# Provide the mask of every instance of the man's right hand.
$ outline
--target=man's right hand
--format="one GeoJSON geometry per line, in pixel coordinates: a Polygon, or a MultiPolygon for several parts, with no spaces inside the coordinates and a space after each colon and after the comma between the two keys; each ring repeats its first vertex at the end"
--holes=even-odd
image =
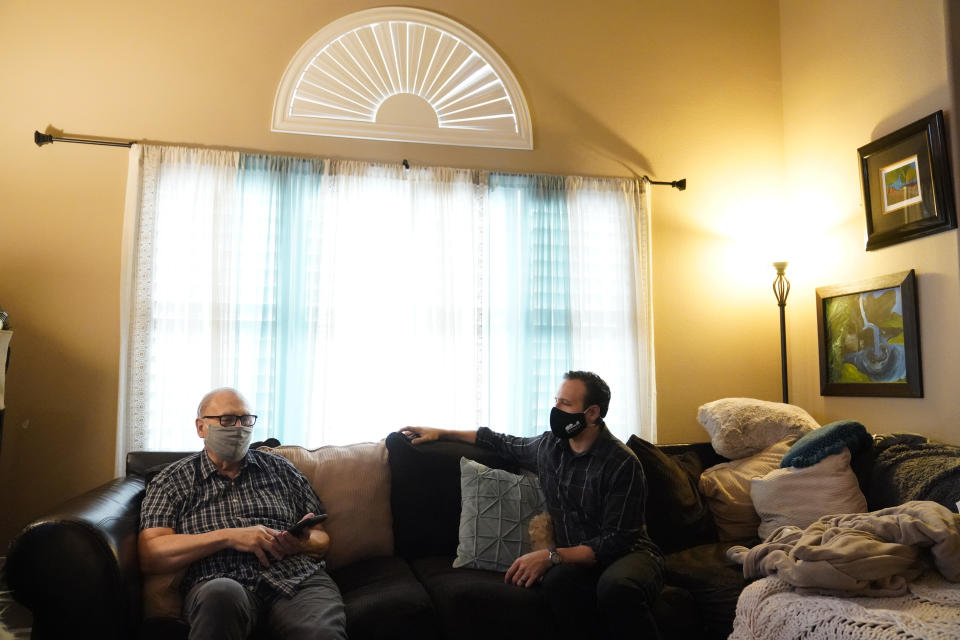
{"type": "Polygon", "coordinates": [[[417,445],[425,442],[439,440],[444,430],[434,428],[415,426],[407,426],[398,431],[407,438],[412,444],[417,445]]]}
{"type": "Polygon", "coordinates": [[[230,547],[238,551],[252,553],[256,555],[263,567],[270,567],[270,562],[268,556],[272,556],[274,560],[281,560],[284,554],[279,547],[277,537],[281,532],[261,525],[250,526],[250,527],[230,529],[226,530],[230,547]]]}
{"type": "Polygon", "coordinates": [[[474,444],[476,440],[476,430],[467,431],[443,429],[415,426],[408,426],[400,429],[399,432],[408,438],[409,442],[414,445],[418,445],[426,442],[435,441],[441,439],[448,440],[461,441],[470,444],[474,444]]]}

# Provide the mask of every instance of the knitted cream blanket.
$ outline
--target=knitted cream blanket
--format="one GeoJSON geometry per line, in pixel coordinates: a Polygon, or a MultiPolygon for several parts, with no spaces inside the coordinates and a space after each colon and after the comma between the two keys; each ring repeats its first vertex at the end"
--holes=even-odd
{"type": "Polygon", "coordinates": [[[960,584],[948,582],[935,571],[930,571],[909,585],[905,595],[894,597],[862,597],[844,598],[798,593],[787,583],[775,577],[767,577],[748,585],[740,595],[731,640],[787,640],[791,639],[818,640],[956,640],[960,635],[960,584]]]}

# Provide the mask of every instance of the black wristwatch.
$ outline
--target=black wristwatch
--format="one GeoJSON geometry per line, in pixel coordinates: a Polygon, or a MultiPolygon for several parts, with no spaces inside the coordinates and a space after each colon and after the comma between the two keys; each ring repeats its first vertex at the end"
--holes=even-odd
{"type": "Polygon", "coordinates": [[[564,561],[554,545],[548,548],[548,558],[550,561],[551,565],[555,566],[560,564],[564,561]]]}

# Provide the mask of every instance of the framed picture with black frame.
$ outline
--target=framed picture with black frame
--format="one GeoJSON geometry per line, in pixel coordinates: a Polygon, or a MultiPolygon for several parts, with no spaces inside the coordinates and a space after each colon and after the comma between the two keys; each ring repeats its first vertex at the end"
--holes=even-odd
{"type": "Polygon", "coordinates": [[[919,334],[916,276],[913,269],[848,284],[816,288],[816,293],[820,366],[821,396],[840,396],[923,397],[922,373],[919,334]]]}
{"type": "Polygon", "coordinates": [[[942,110],[926,117],[859,148],[858,152],[866,216],[867,241],[866,250],[873,250],[957,227],[951,171],[942,110]]]}

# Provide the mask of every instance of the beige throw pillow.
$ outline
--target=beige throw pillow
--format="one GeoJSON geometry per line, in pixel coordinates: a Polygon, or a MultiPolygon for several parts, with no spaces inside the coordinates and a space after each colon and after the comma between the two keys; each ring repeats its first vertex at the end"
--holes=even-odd
{"type": "Polygon", "coordinates": [[[829,456],[814,465],[802,468],[792,467],[776,469],[762,477],[751,479],[751,499],[761,521],[758,531],[760,538],[766,538],[781,526],[793,526],[805,528],[822,516],[852,513],[864,513],[867,509],[866,499],[860,489],[856,476],[850,468],[851,454],[847,448],[839,453],[829,456]]]}
{"type": "Polygon", "coordinates": [[[702,405],[698,411],[698,420],[709,434],[714,450],[724,457],[735,460],[756,454],[773,444],[790,438],[794,441],[806,433],[820,426],[804,409],[793,405],[746,398],[725,398],[702,405]]]}
{"type": "Polygon", "coordinates": [[[776,469],[792,443],[792,439],[777,443],[752,456],[716,465],[704,471],[699,480],[700,491],[706,499],[716,525],[719,539],[723,541],[736,540],[756,536],[760,520],[750,496],[750,482],[753,477],[761,477],[776,469]]]}
{"type": "Polygon", "coordinates": [[[179,586],[186,572],[186,568],[175,573],[159,574],[143,574],[143,614],[145,618],[158,617],[165,617],[180,618],[182,605],[182,598],[179,590],[179,586]]]}
{"type": "Polygon", "coordinates": [[[329,568],[340,568],[363,558],[392,555],[394,546],[390,500],[390,472],[385,442],[364,443],[341,446],[328,446],[310,450],[297,446],[287,446],[260,449],[287,458],[305,475],[323,502],[329,516],[324,525],[332,540],[326,560],[329,568]]]}

